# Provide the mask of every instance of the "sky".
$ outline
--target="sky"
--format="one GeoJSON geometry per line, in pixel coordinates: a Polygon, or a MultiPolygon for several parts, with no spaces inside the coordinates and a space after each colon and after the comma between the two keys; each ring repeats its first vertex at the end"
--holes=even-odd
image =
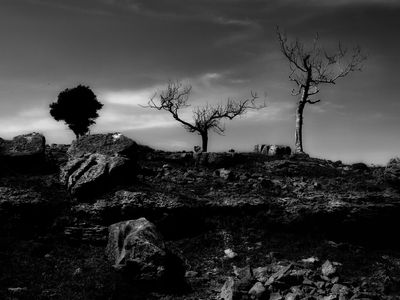
{"type": "MultiPolygon", "coordinates": [[[[307,45],[318,32],[321,43],[329,50],[340,42],[350,48],[359,45],[368,57],[361,72],[353,73],[331,85],[321,86],[320,103],[306,107],[304,114],[304,150],[313,156],[336,160],[385,164],[391,157],[400,156],[400,38],[400,0],[390,0],[183,0],[0,0],[0,137],[7,138],[34,131],[44,133],[48,143],[70,143],[74,136],[63,122],[57,122],[49,115],[49,104],[57,100],[57,96],[62,90],[81,84],[88,85],[104,105],[96,124],[91,129],[92,133],[121,132],[142,144],[165,150],[192,150],[194,145],[202,144],[199,136],[188,132],[166,112],[142,108],[155,93],[163,89],[169,81],[178,80],[193,87],[189,101],[192,107],[222,103],[228,99],[246,99],[253,90],[267,104],[266,108],[227,122],[225,135],[210,134],[209,151],[252,151],[255,144],[277,144],[294,145],[295,108],[298,99],[290,94],[295,85],[288,78],[290,71],[288,63],[280,51],[276,36],[276,26],[284,29],[290,38],[298,38],[307,45]]],[[[185,119],[191,122],[192,108],[188,108],[182,113],[185,119]]]]}

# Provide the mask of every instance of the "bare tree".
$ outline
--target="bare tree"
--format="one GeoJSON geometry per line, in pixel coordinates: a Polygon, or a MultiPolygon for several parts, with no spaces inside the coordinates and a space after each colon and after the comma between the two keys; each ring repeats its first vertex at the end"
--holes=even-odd
{"type": "Polygon", "coordinates": [[[310,48],[306,48],[304,44],[297,39],[293,41],[288,41],[286,34],[281,32],[277,27],[277,33],[281,51],[288,60],[291,72],[288,78],[298,86],[292,92],[292,96],[299,96],[296,112],[295,147],[295,152],[303,153],[302,133],[303,121],[303,112],[306,104],[315,104],[321,101],[312,97],[320,92],[319,86],[323,84],[335,84],[338,79],[346,76],[355,71],[361,71],[363,61],[367,58],[362,54],[359,46],[354,47],[350,52],[339,43],[335,52],[329,53],[319,45],[318,33],[316,36],[310,48]]]}
{"type": "Polygon", "coordinates": [[[174,119],[181,123],[188,132],[198,133],[202,139],[202,148],[203,152],[207,152],[208,146],[208,134],[211,129],[222,136],[225,131],[225,127],[222,123],[223,118],[231,120],[238,116],[245,114],[250,109],[260,109],[265,107],[265,103],[260,105],[256,104],[257,95],[252,92],[250,99],[241,100],[237,100],[228,99],[226,103],[213,106],[208,104],[204,106],[194,108],[193,113],[193,123],[189,122],[182,119],[180,115],[181,110],[190,106],[187,102],[191,91],[191,86],[175,82],[177,83],[169,83],[166,89],[153,96],[145,107],[166,111],[170,113],[174,119]]]}

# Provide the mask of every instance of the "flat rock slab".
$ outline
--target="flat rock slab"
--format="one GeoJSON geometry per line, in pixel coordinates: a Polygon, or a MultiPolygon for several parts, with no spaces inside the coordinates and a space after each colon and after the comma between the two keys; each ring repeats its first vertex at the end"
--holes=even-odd
{"type": "Polygon", "coordinates": [[[106,155],[120,155],[124,156],[133,157],[136,151],[138,146],[136,142],[129,138],[119,133],[109,133],[107,134],[100,134],[86,135],[74,140],[69,149],[67,153],[69,157],[78,157],[86,153],[96,153],[106,155]]]}
{"type": "Polygon", "coordinates": [[[94,203],[83,203],[73,207],[73,213],[78,219],[92,222],[96,224],[108,225],[118,220],[142,217],[148,218],[160,226],[162,232],[195,231],[206,225],[218,226],[219,222],[224,223],[225,219],[234,218],[242,222],[253,222],[264,228],[271,226],[275,228],[325,232],[345,237],[350,234],[367,238],[383,237],[382,232],[388,232],[400,224],[400,198],[387,195],[369,194],[347,197],[338,195],[328,198],[321,195],[302,199],[269,197],[249,199],[231,197],[188,199],[168,196],[167,194],[123,191],[117,191],[112,198],[99,200],[94,203]]]}

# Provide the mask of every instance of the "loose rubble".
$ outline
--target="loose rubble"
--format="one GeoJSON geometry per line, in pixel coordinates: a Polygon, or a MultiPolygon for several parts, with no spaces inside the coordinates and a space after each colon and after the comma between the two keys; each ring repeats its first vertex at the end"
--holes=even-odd
{"type": "Polygon", "coordinates": [[[320,268],[315,264],[312,266],[302,260],[297,262],[279,261],[263,267],[254,268],[252,272],[244,271],[245,270],[250,270],[250,266],[243,267],[241,273],[233,272],[237,276],[227,278],[221,289],[219,298],[224,300],[257,299],[318,299],[357,299],[361,298],[362,292],[359,287],[353,287],[340,283],[340,277],[332,275],[338,275],[334,266],[340,264],[335,262],[331,263],[328,259],[320,268]]]}

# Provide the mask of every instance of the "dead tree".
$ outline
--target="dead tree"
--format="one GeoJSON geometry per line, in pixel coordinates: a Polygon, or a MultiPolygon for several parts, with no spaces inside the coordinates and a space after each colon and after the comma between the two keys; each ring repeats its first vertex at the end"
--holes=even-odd
{"type": "Polygon", "coordinates": [[[222,104],[212,105],[207,104],[204,106],[194,108],[193,113],[193,122],[185,121],[180,114],[182,110],[190,106],[187,102],[191,91],[191,86],[185,86],[178,82],[176,83],[169,83],[166,89],[153,96],[145,107],[166,111],[170,113],[174,119],[181,123],[188,132],[196,133],[200,135],[202,139],[202,148],[203,152],[207,152],[208,146],[208,138],[209,130],[212,130],[218,134],[222,135],[225,131],[225,127],[221,120],[226,119],[231,120],[238,116],[245,114],[250,109],[260,109],[266,106],[265,104],[257,105],[256,103],[257,95],[252,92],[250,99],[240,100],[236,100],[228,99],[226,103],[222,104]]]}
{"type": "Polygon", "coordinates": [[[277,33],[281,51],[288,60],[291,72],[288,78],[296,84],[296,88],[292,92],[292,96],[299,96],[296,112],[295,145],[295,151],[299,153],[303,152],[302,134],[303,120],[303,112],[306,104],[316,104],[322,100],[313,98],[320,90],[320,85],[325,84],[335,84],[338,79],[346,76],[355,71],[361,71],[363,61],[367,58],[362,54],[359,46],[354,47],[351,52],[341,46],[340,41],[337,48],[334,53],[328,53],[324,48],[319,45],[317,34],[310,48],[306,48],[304,44],[297,39],[293,41],[288,40],[286,34],[281,32],[278,27],[277,33]]]}

